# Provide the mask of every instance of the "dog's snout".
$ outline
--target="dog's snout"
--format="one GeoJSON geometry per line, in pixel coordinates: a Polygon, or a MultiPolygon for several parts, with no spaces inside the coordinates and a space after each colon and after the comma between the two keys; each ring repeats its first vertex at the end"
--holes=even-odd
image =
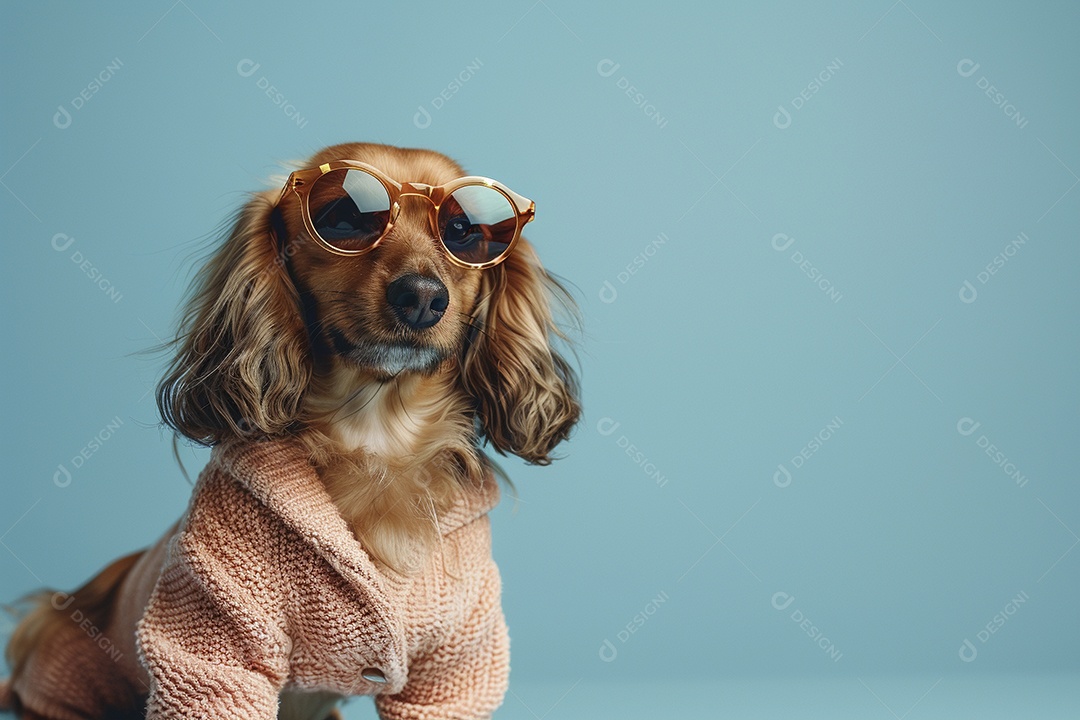
{"type": "Polygon", "coordinates": [[[396,279],[387,286],[386,299],[400,320],[413,329],[424,329],[435,325],[442,317],[449,304],[449,292],[444,283],[437,278],[416,274],[406,274],[396,279]]]}

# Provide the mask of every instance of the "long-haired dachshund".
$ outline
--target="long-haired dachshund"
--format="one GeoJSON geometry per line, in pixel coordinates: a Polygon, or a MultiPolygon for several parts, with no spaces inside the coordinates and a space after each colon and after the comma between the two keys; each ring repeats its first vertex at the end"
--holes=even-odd
{"type": "Polygon", "coordinates": [[[164,422],[178,434],[214,449],[183,517],[151,548],[117,560],[74,593],[40,593],[6,647],[13,676],[0,684],[0,704],[27,718],[154,717],[327,718],[346,695],[374,694],[382,718],[486,717],[501,703],[508,681],[508,636],[499,601],[500,578],[491,558],[487,512],[499,500],[492,464],[482,447],[544,465],[580,414],[576,374],[551,343],[561,332],[553,319],[552,302],[574,309],[567,292],[544,270],[521,230],[533,217],[534,203],[494,180],[466,175],[456,163],[436,152],[368,144],[327,147],[290,175],[283,189],[255,193],[196,279],[157,399],[164,422]]]}

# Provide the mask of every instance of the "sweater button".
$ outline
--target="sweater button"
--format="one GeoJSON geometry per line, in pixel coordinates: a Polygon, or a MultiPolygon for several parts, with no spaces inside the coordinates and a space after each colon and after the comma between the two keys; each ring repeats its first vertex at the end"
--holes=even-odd
{"type": "Polygon", "coordinates": [[[377,668],[371,667],[370,668],[366,668],[361,672],[361,676],[365,679],[371,682],[382,684],[386,683],[387,680],[383,672],[377,668]]]}

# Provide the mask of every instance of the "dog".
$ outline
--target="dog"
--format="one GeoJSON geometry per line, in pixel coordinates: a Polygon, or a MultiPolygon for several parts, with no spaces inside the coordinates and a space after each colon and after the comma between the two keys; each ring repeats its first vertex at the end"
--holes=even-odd
{"type": "Polygon", "coordinates": [[[469,175],[442,153],[372,144],[345,144],[324,148],[290,175],[283,188],[254,193],[193,284],[157,399],[164,423],[180,436],[215,449],[186,513],[153,548],[119,559],[74,593],[39,593],[6,647],[13,677],[0,687],[0,700],[26,718],[138,717],[335,717],[337,702],[351,694],[373,694],[381,717],[481,717],[495,710],[507,686],[508,644],[487,532],[495,466],[485,448],[545,466],[580,417],[578,375],[559,349],[558,304],[576,318],[572,297],[544,267],[521,231],[536,211],[532,202],[494,180],[469,175]],[[125,653],[106,663],[101,637],[125,653]]]}

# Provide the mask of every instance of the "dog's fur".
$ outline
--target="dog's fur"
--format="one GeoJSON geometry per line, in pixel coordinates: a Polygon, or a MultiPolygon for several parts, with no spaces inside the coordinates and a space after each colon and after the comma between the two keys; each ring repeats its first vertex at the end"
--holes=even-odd
{"type": "MultiPolygon", "coordinates": [[[[552,299],[573,311],[569,295],[541,266],[531,245],[522,237],[502,264],[481,271],[452,264],[428,224],[429,202],[406,195],[398,221],[375,250],[358,257],[334,256],[307,236],[296,196],[271,190],[254,195],[241,211],[232,230],[197,278],[175,344],[176,355],[157,391],[163,421],[181,435],[201,444],[290,436],[302,440],[335,504],[371,557],[394,572],[413,572],[417,546],[430,548],[439,538],[437,518],[454,500],[458,489],[489,471],[490,462],[480,448],[485,442],[501,454],[512,453],[534,464],[549,464],[553,448],[567,436],[580,414],[576,373],[550,342],[561,333],[552,318],[552,299]],[[437,277],[449,288],[450,302],[441,322],[420,331],[398,321],[387,302],[387,285],[407,272],[437,277]]],[[[449,158],[431,151],[365,144],[328,147],[311,158],[305,168],[336,160],[357,160],[373,165],[394,179],[439,185],[466,174],[449,158]]],[[[6,652],[16,677],[53,624],[67,621],[63,614],[52,610],[46,594],[15,630],[6,652]]],[[[103,627],[107,622],[112,595],[137,555],[116,562],[73,595],[77,607],[103,627]]]]}

